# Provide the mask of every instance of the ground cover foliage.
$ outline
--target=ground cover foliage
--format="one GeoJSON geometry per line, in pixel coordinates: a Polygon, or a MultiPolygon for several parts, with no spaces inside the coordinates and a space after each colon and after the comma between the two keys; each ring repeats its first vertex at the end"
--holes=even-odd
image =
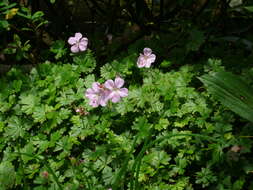
{"type": "Polygon", "coordinates": [[[5,38],[0,44],[0,58],[3,64],[11,65],[11,69],[0,77],[0,189],[30,189],[41,190],[52,189],[133,190],[176,190],[215,189],[234,190],[253,189],[252,176],[252,112],[252,83],[253,79],[252,60],[252,4],[248,1],[154,1],[85,1],[89,14],[85,15],[97,23],[104,22],[95,32],[92,28],[83,29],[71,21],[79,16],[78,1],[23,1],[12,3],[6,0],[0,3],[0,33],[5,38]],[[102,104],[91,102],[95,96],[86,93],[97,81],[99,86],[116,78],[122,78],[128,94],[117,101],[108,100],[102,104]],[[61,7],[70,17],[65,20],[52,19],[54,14],[62,15],[61,11],[54,13],[57,7],[61,7]],[[23,65],[29,65],[29,71],[24,71],[23,65]],[[77,32],[82,32],[84,41],[80,36],[77,32]],[[56,30],[58,26],[64,33],[56,30]],[[149,52],[146,56],[144,47],[149,52]],[[149,59],[153,60],[143,65],[149,59]]]}

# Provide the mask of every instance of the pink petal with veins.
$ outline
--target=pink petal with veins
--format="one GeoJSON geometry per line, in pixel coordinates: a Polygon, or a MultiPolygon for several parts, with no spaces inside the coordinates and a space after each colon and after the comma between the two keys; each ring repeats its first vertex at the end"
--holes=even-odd
{"type": "Polygon", "coordinates": [[[137,61],[137,66],[140,68],[144,67],[146,63],[145,64],[145,59],[143,54],[140,54],[140,55],[137,61]]]}
{"type": "Polygon", "coordinates": [[[104,85],[104,86],[110,90],[113,90],[115,86],[114,83],[114,81],[112,80],[107,80],[104,85]]]}
{"type": "Polygon", "coordinates": [[[76,44],[72,46],[71,49],[72,52],[75,53],[79,52],[79,48],[77,44],[76,44]]]}
{"type": "Polygon", "coordinates": [[[78,42],[82,37],[82,34],[80,33],[75,33],[75,37],[78,42]]]}
{"type": "Polygon", "coordinates": [[[124,84],[124,80],[122,78],[118,77],[116,77],[115,82],[115,87],[117,88],[121,88],[124,84]]]}
{"type": "Polygon", "coordinates": [[[123,88],[118,91],[118,92],[121,97],[125,97],[128,96],[128,89],[127,88],[123,88]]]}
{"type": "Polygon", "coordinates": [[[150,48],[144,48],[144,50],[143,51],[145,56],[147,56],[151,55],[152,51],[150,48]]]}
{"type": "Polygon", "coordinates": [[[71,37],[68,39],[68,43],[71,45],[74,45],[77,41],[75,37],[71,37]]]}
{"type": "Polygon", "coordinates": [[[111,101],[114,103],[116,103],[120,101],[120,99],[121,99],[119,94],[115,94],[111,97],[111,101]]]}

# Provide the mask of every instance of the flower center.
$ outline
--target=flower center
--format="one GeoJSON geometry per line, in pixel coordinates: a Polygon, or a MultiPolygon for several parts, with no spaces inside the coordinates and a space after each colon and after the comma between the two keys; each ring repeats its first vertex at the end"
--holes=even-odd
{"type": "Polygon", "coordinates": [[[148,60],[149,56],[145,55],[144,56],[145,61],[148,60]]]}

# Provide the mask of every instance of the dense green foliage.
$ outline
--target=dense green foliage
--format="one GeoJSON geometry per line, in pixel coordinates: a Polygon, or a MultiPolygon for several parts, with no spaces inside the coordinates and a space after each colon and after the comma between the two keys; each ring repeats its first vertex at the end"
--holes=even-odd
{"type": "MultiPolygon", "coordinates": [[[[214,101],[207,92],[201,92],[196,88],[199,84],[196,78],[204,71],[198,66],[183,66],[178,70],[171,70],[167,72],[162,72],[154,68],[139,70],[136,66],[136,55],[129,56],[121,60],[108,63],[101,68],[101,82],[114,77],[118,74],[126,79],[129,90],[129,96],[120,103],[94,109],[88,106],[87,101],[84,97],[84,91],[99,77],[92,74],[96,63],[90,51],[85,54],[75,58],[72,64],[57,65],[49,62],[42,64],[31,70],[30,74],[24,74],[17,69],[13,69],[0,81],[3,87],[0,94],[1,102],[1,156],[2,160],[0,169],[1,179],[5,179],[2,188],[13,187],[40,189],[58,189],[57,182],[63,189],[104,189],[112,186],[124,188],[147,189],[194,189],[198,188],[231,189],[238,190],[250,185],[249,181],[252,164],[247,156],[251,148],[251,140],[241,137],[250,133],[253,129],[246,126],[238,131],[235,122],[238,118],[231,112],[214,101]],[[143,156],[138,170],[138,174],[134,172],[139,156],[143,156]],[[82,108],[88,113],[82,114],[74,112],[76,108],[82,108]],[[186,134],[169,138],[167,135],[186,134]],[[199,136],[188,136],[192,134],[202,134],[199,136]],[[146,150],[141,155],[143,146],[146,150]],[[118,175],[123,166],[122,174],[118,175]],[[148,146],[149,142],[155,143],[148,146]],[[134,184],[137,175],[138,179],[134,184]]],[[[213,64],[208,67],[218,67],[213,64]]],[[[209,63],[215,63],[211,59],[209,63]]]]}

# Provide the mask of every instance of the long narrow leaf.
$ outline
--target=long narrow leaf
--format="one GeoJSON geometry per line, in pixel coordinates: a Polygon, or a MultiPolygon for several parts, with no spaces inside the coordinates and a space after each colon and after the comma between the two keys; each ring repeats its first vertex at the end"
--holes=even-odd
{"type": "Polygon", "coordinates": [[[222,71],[223,72],[219,72],[212,74],[214,75],[203,75],[203,76],[199,78],[204,84],[209,92],[223,104],[236,113],[242,117],[252,122],[253,122],[253,89],[245,82],[238,76],[231,73],[222,71]]]}

